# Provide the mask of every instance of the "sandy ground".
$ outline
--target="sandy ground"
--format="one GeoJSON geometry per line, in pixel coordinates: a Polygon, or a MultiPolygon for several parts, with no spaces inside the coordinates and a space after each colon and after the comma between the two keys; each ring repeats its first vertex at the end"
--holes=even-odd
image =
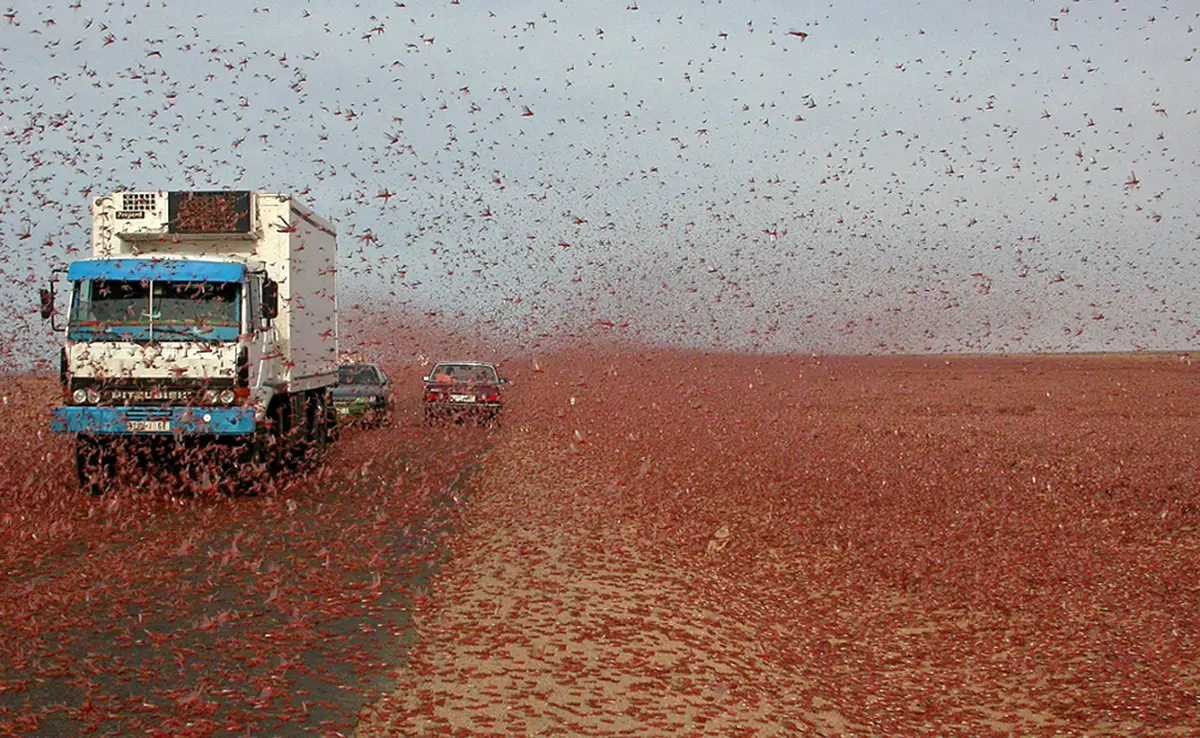
{"type": "Polygon", "coordinates": [[[544,358],[513,388],[511,413],[478,478],[450,560],[415,605],[416,642],[391,694],[363,711],[358,736],[478,735],[1200,735],[1200,535],[1200,406],[1197,371],[1168,358],[800,359],[645,353],[544,358]]]}
{"type": "Polygon", "coordinates": [[[766,704],[786,696],[777,689],[747,683],[747,675],[759,669],[753,635],[748,625],[722,622],[722,616],[694,596],[692,576],[642,554],[636,520],[614,528],[601,524],[587,498],[595,492],[568,475],[561,454],[521,436],[495,453],[505,459],[489,469],[487,483],[508,486],[510,495],[480,497],[471,520],[486,521],[463,536],[463,555],[442,571],[430,604],[417,615],[418,654],[392,697],[376,707],[380,719],[359,735],[441,734],[462,728],[481,734],[676,734],[710,730],[725,735],[772,723],[780,729],[798,720],[831,727],[843,724],[835,710],[807,710],[808,705],[766,704]],[[510,520],[513,508],[524,511],[518,520],[510,520]]]}

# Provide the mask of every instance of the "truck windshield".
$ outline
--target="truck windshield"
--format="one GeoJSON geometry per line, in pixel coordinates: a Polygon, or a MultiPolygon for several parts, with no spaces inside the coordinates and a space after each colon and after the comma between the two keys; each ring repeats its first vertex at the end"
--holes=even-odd
{"type": "Polygon", "coordinates": [[[143,341],[201,340],[222,341],[235,340],[240,330],[241,284],[232,282],[200,283],[164,281],[98,280],[82,280],[75,285],[70,318],[70,336],[76,340],[101,339],[117,335],[126,340],[143,341]]]}

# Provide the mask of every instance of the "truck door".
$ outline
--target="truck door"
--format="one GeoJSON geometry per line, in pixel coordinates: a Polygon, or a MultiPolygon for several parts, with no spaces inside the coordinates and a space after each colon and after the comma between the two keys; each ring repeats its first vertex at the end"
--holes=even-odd
{"type": "Polygon", "coordinates": [[[277,384],[282,363],[278,357],[278,345],[274,321],[264,317],[262,307],[262,287],[263,275],[255,274],[249,281],[247,316],[247,332],[250,336],[247,346],[247,356],[249,363],[249,383],[252,397],[266,397],[260,388],[273,387],[277,384]]]}

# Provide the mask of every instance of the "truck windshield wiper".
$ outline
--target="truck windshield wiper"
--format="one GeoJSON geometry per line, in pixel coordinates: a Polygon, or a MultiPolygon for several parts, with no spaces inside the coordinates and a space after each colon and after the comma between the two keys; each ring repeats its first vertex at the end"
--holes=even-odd
{"type": "Polygon", "coordinates": [[[114,325],[102,322],[82,322],[69,325],[71,331],[76,331],[98,335],[112,335],[117,333],[114,325]]]}
{"type": "Polygon", "coordinates": [[[195,330],[196,326],[163,325],[155,324],[151,326],[152,333],[156,335],[161,334],[179,336],[185,336],[190,338],[197,337],[203,337],[203,333],[200,333],[195,330]]]}

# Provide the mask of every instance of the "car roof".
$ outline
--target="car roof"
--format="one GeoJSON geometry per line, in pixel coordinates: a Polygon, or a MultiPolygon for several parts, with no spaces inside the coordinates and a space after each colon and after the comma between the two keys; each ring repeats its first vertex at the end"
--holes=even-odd
{"type": "Polygon", "coordinates": [[[495,368],[495,364],[489,362],[467,361],[439,361],[435,363],[435,366],[442,365],[473,366],[478,366],[495,368]]]}

